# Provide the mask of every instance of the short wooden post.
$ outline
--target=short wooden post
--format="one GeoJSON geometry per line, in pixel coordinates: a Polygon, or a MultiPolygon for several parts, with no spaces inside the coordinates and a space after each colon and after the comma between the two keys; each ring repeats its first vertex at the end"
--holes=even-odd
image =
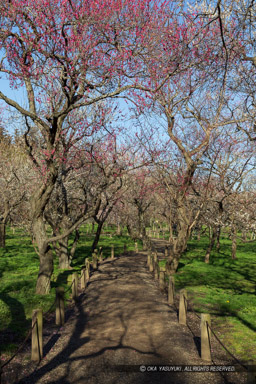
{"type": "Polygon", "coordinates": [[[134,245],[135,249],[136,254],[138,251],[138,243],[136,241],[134,245]]]}
{"type": "Polygon", "coordinates": [[[157,235],[158,240],[160,237],[160,232],[158,230],[157,235]]]}
{"type": "Polygon", "coordinates": [[[80,279],[81,283],[81,289],[83,290],[85,289],[87,284],[86,277],[86,269],[84,266],[81,270],[81,275],[80,279]]]}
{"type": "Polygon", "coordinates": [[[77,299],[78,295],[78,276],[77,272],[76,272],[72,274],[72,299],[75,300],[77,299]]]}
{"type": "Polygon", "coordinates": [[[159,273],[159,282],[160,290],[163,291],[165,290],[165,267],[161,267],[159,273]]]}
{"type": "Polygon", "coordinates": [[[154,262],[153,255],[151,255],[150,260],[149,271],[152,272],[154,271],[154,262]]]}
{"type": "Polygon", "coordinates": [[[174,279],[170,274],[169,276],[168,293],[168,304],[170,305],[174,304],[174,279]]]}
{"type": "Polygon", "coordinates": [[[149,268],[150,265],[151,253],[152,252],[148,251],[147,260],[147,265],[149,268]]]}
{"type": "Polygon", "coordinates": [[[166,244],[165,249],[165,258],[168,258],[168,247],[166,244]]]}
{"type": "Polygon", "coordinates": [[[111,250],[111,259],[114,259],[114,246],[112,243],[111,250]]]}
{"type": "Polygon", "coordinates": [[[63,325],[65,321],[65,314],[64,295],[64,287],[57,287],[56,290],[56,325],[63,325]]]}
{"type": "Polygon", "coordinates": [[[211,340],[210,330],[208,326],[208,323],[210,326],[210,315],[208,314],[203,314],[202,312],[201,317],[201,358],[206,361],[211,361],[211,349],[210,338],[211,340]]]}
{"type": "Polygon", "coordinates": [[[38,361],[38,362],[42,359],[43,355],[43,342],[42,338],[43,320],[43,313],[42,309],[35,309],[37,310],[33,310],[32,317],[32,326],[33,328],[31,338],[31,360],[34,361],[38,361]]]}
{"type": "Polygon", "coordinates": [[[97,270],[98,264],[98,259],[97,254],[95,251],[92,255],[92,259],[93,269],[96,270],[97,270]]]}
{"type": "Polygon", "coordinates": [[[86,277],[86,281],[88,282],[90,278],[90,262],[87,257],[85,260],[86,273],[85,271],[86,277]]]}
{"type": "Polygon", "coordinates": [[[186,325],[186,321],[187,307],[187,293],[185,289],[182,289],[180,292],[179,310],[179,323],[183,325],[186,325]]]}
{"type": "Polygon", "coordinates": [[[256,365],[256,362],[252,360],[250,360],[249,362],[248,360],[247,366],[248,364],[247,379],[247,384],[255,384],[256,382],[256,373],[255,369],[256,365]]]}

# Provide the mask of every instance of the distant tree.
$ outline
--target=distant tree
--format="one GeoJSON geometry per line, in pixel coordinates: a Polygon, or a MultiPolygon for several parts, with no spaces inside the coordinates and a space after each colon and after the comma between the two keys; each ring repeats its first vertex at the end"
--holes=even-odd
{"type": "Polygon", "coordinates": [[[23,214],[23,220],[25,219],[24,215],[28,208],[28,201],[31,191],[28,187],[32,187],[31,182],[33,178],[33,170],[31,164],[24,153],[24,149],[19,145],[12,142],[11,136],[2,129],[0,132],[0,188],[1,192],[0,209],[0,247],[5,247],[5,242],[6,226],[8,222],[12,221],[12,223],[21,223],[23,214]],[[22,211],[22,205],[24,208],[24,204],[26,208],[22,211]]]}

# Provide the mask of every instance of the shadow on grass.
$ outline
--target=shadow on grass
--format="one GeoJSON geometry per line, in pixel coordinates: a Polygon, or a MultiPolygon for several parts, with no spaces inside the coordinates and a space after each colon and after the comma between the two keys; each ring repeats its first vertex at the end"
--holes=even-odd
{"type": "Polygon", "coordinates": [[[0,330],[0,355],[8,343],[12,343],[15,340],[23,338],[24,333],[28,326],[29,322],[26,318],[24,308],[23,306],[17,299],[13,298],[6,293],[1,292],[0,295],[0,300],[4,302],[8,307],[11,316],[11,320],[7,328],[0,330]]]}

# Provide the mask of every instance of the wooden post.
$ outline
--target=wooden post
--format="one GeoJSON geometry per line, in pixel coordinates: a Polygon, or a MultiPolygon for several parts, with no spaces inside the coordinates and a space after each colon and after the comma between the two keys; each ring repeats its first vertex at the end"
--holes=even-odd
{"type": "Polygon", "coordinates": [[[186,325],[186,321],[187,307],[187,293],[185,289],[182,289],[180,292],[179,310],[179,323],[183,325],[186,325]]]}
{"type": "Polygon", "coordinates": [[[72,299],[75,300],[77,299],[78,295],[78,275],[76,272],[72,274],[72,299]]]}
{"type": "Polygon", "coordinates": [[[154,271],[154,262],[153,255],[151,255],[150,260],[149,271],[152,272],[154,271]]]}
{"type": "Polygon", "coordinates": [[[134,245],[135,247],[135,251],[137,254],[138,250],[138,243],[136,241],[134,245]]]}
{"type": "Polygon", "coordinates": [[[161,267],[160,269],[159,276],[159,282],[160,290],[163,291],[165,290],[165,267],[161,267]]]}
{"type": "Polygon", "coordinates": [[[168,247],[166,244],[165,249],[165,258],[168,258],[168,247]]]}
{"type": "Polygon", "coordinates": [[[85,289],[87,284],[86,277],[86,268],[84,267],[82,267],[81,271],[81,275],[80,279],[81,283],[81,289],[83,290],[85,289]]]}
{"type": "Polygon", "coordinates": [[[150,266],[151,252],[152,251],[148,251],[147,260],[147,266],[149,267],[150,266]]]}
{"type": "Polygon", "coordinates": [[[43,355],[43,342],[42,338],[43,318],[43,313],[42,309],[35,309],[37,310],[33,310],[32,317],[32,326],[33,328],[31,338],[31,360],[34,361],[38,361],[38,362],[42,359],[43,355]]]}
{"type": "Polygon", "coordinates": [[[211,340],[210,330],[207,325],[207,322],[210,326],[210,315],[208,314],[203,314],[202,312],[201,317],[201,358],[206,361],[211,361],[211,357],[210,338],[211,340]]]}
{"type": "Polygon", "coordinates": [[[88,283],[90,276],[90,262],[87,257],[85,260],[86,274],[85,272],[86,276],[86,280],[88,283]]]}
{"type": "Polygon", "coordinates": [[[249,362],[248,360],[247,366],[248,364],[247,380],[247,384],[255,384],[256,382],[256,373],[255,369],[256,365],[256,362],[252,360],[250,360],[249,362]]]}
{"type": "Polygon", "coordinates": [[[174,304],[174,279],[170,274],[169,276],[168,293],[168,304],[170,305],[174,304]]]}
{"type": "Polygon", "coordinates": [[[112,243],[111,250],[111,259],[114,259],[114,246],[112,243]]]}
{"type": "Polygon", "coordinates": [[[98,265],[98,261],[97,254],[95,251],[92,255],[92,259],[93,269],[96,270],[97,270],[98,265]]]}
{"type": "Polygon", "coordinates": [[[127,251],[127,244],[125,242],[124,247],[124,251],[122,252],[126,253],[127,251]]]}
{"type": "Polygon", "coordinates": [[[56,325],[63,325],[65,322],[65,314],[64,295],[64,288],[62,287],[57,287],[56,290],[56,325]]]}

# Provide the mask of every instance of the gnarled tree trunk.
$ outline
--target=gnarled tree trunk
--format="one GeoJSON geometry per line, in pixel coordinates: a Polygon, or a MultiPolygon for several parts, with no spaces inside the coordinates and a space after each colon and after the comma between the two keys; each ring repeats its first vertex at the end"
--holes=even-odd
{"type": "Polygon", "coordinates": [[[94,252],[94,251],[97,247],[100,237],[104,222],[100,222],[99,220],[96,232],[93,243],[92,248],[92,252],[94,252]]]}
{"type": "Polygon", "coordinates": [[[42,215],[33,220],[32,225],[33,235],[35,240],[38,247],[40,263],[39,271],[37,280],[36,289],[36,294],[48,294],[50,291],[50,286],[51,278],[53,271],[53,253],[51,248],[47,242],[48,238],[46,232],[44,221],[42,215]]]}
{"type": "Polygon", "coordinates": [[[217,236],[217,232],[216,228],[212,228],[212,232],[209,227],[209,234],[210,232],[209,241],[209,245],[206,252],[205,257],[205,263],[209,263],[211,252],[215,243],[215,241],[217,236]]]}
{"type": "Polygon", "coordinates": [[[70,266],[73,258],[74,258],[75,252],[80,236],[79,230],[76,230],[75,233],[75,237],[72,245],[70,251],[69,264],[70,266]]]}
{"type": "Polygon", "coordinates": [[[68,269],[70,265],[69,255],[68,248],[68,244],[69,236],[68,236],[60,240],[59,241],[58,253],[59,255],[59,269],[68,269]]]}
{"type": "Polygon", "coordinates": [[[170,242],[168,259],[166,265],[166,271],[170,274],[174,274],[177,270],[180,258],[187,248],[187,243],[190,236],[191,231],[191,227],[189,225],[189,221],[187,215],[187,211],[184,199],[179,201],[177,212],[177,216],[178,228],[177,237],[175,240],[173,237],[171,242],[170,242]]]}
{"type": "Polygon", "coordinates": [[[40,263],[39,270],[36,287],[36,293],[44,295],[50,293],[50,288],[51,278],[53,271],[53,253],[51,248],[49,244],[44,219],[44,214],[45,208],[49,200],[54,187],[55,182],[57,177],[57,173],[55,167],[50,167],[51,172],[48,177],[47,182],[42,185],[34,194],[31,199],[32,228],[33,240],[36,244],[38,248],[39,257],[40,263]]]}

